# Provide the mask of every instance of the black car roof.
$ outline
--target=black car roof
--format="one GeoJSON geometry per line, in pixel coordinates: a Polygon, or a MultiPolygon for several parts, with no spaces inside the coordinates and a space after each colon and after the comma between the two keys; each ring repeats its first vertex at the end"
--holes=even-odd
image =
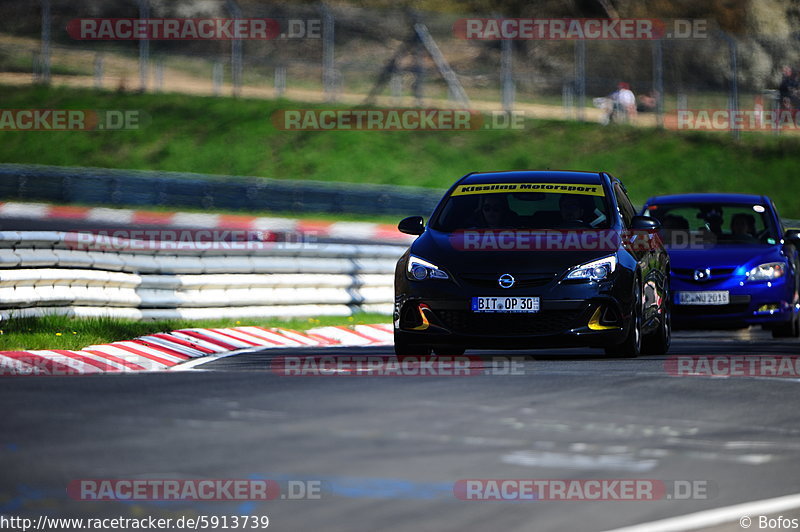
{"type": "Polygon", "coordinates": [[[601,173],[597,172],[565,171],[542,170],[544,171],[513,171],[491,172],[473,173],[466,176],[459,181],[460,184],[472,184],[522,182],[566,183],[587,184],[602,184],[601,173]]]}
{"type": "Polygon", "coordinates": [[[737,203],[741,204],[768,203],[768,200],[764,196],[751,194],[725,193],[685,193],[683,194],[662,195],[652,197],[648,199],[648,204],[654,203],[663,204],[709,203],[737,203]]]}

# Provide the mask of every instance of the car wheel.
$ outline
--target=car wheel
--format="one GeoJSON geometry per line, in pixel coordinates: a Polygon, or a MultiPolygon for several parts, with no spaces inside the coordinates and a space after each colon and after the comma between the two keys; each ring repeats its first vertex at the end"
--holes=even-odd
{"type": "Polygon", "coordinates": [[[632,315],[633,315],[632,323],[626,338],[621,344],[606,347],[605,350],[606,355],[623,358],[635,358],[641,353],[642,341],[642,308],[641,287],[637,279],[634,287],[632,315]]]}
{"type": "Polygon", "coordinates": [[[438,356],[449,357],[456,357],[460,356],[464,354],[466,349],[464,347],[452,346],[438,346],[433,348],[433,352],[438,356]]]}
{"type": "Polygon", "coordinates": [[[795,314],[793,319],[786,323],[772,329],[772,338],[797,338],[800,334],[800,315],[795,314]]]}
{"type": "Polygon", "coordinates": [[[423,357],[431,355],[431,347],[429,346],[417,344],[410,344],[399,338],[397,334],[395,334],[394,341],[394,349],[396,357],[423,357]]]}
{"type": "Polygon", "coordinates": [[[672,327],[671,320],[671,305],[668,299],[664,306],[661,322],[657,330],[643,339],[642,352],[649,355],[661,356],[666,354],[670,348],[672,327]]]}

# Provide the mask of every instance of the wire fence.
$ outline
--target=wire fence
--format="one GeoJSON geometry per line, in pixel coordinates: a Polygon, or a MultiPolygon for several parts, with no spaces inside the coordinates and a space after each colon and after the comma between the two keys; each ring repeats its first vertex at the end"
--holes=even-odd
{"type": "Polygon", "coordinates": [[[160,2],[153,0],[40,0],[19,8],[13,21],[6,17],[0,28],[6,36],[0,44],[0,65],[5,73],[28,73],[39,81],[56,80],[112,89],[276,96],[355,103],[377,88],[379,95],[399,104],[458,99],[435,56],[415,33],[415,25],[422,25],[470,99],[501,109],[525,103],[562,107],[562,113],[584,119],[583,108],[592,106],[592,99],[610,94],[621,80],[628,83],[637,94],[657,92],[664,110],[696,105],[727,107],[738,102],[748,106],[768,88],[776,89],[779,82],[778,65],[768,58],[752,59],[750,52],[738,66],[733,55],[739,43],[710,24],[704,37],[691,39],[621,40],[466,40],[453,30],[461,15],[329,6],[323,4],[287,5],[227,0],[196,3],[160,2]],[[229,40],[76,40],[67,29],[75,19],[98,18],[150,18],[187,17],[270,18],[280,25],[280,34],[273,39],[229,40]],[[382,85],[380,75],[395,61],[382,85]],[[740,77],[745,81],[743,87],[735,87],[740,77]]]}
{"type": "Polygon", "coordinates": [[[704,35],[685,39],[668,38],[619,40],[529,40],[465,39],[456,30],[463,15],[313,4],[264,4],[256,1],[212,0],[205,2],[169,2],[154,0],[41,0],[0,8],[0,79],[28,80],[116,90],[161,91],[271,98],[285,97],[301,101],[358,104],[371,100],[380,105],[426,106],[469,105],[481,109],[522,109],[536,117],[603,120],[607,112],[602,102],[624,81],[638,96],[639,122],[663,125],[663,114],[680,109],[773,109],[777,104],[777,88],[780,82],[780,53],[769,54],[752,39],[722,32],[712,21],[704,21],[704,35]],[[271,19],[279,30],[269,39],[123,40],[80,40],[74,36],[75,21],[88,18],[200,18],[271,19]]]}

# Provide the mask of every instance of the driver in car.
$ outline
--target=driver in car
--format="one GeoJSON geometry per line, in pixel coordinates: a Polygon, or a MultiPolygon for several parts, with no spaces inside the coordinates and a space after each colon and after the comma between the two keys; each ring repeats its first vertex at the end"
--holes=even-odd
{"type": "Polygon", "coordinates": [[[700,230],[707,234],[709,233],[714,235],[716,238],[723,234],[723,210],[721,206],[713,205],[703,205],[696,217],[705,221],[704,227],[700,230]]]}
{"type": "Polygon", "coordinates": [[[559,226],[565,228],[587,228],[592,226],[584,219],[586,213],[585,204],[585,200],[583,196],[572,194],[562,194],[559,200],[559,204],[561,219],[559,226]]]}

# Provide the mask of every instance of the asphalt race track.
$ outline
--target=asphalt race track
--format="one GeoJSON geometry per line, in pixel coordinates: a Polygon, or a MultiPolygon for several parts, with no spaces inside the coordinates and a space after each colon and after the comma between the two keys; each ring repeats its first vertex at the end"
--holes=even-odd
{"type": "MultiPolygon", "coordinates": [[[[271,529],[290,531],[425,531],[470,530],[529,531],[600,531],[800,492],[800,379],[792,378],[671,376],[665,368],[666,357],[610,360],[580,349],[519,352],[517,374],[456,377],[317,376],[288,378],[269,369],[274,356],[320,351],[307,350],[264,350],[213,360],[190,371],[115,376],[6,378],[2,380],[0,430],[0,514],[37,518],[41,514],[66,517],[268,515],[271,529]],[[76,501],[66,495],[66,485],[78,479],[204,479],[268,479],[319,486],[319,496],[301,500],[181,502],[145,501],[76,501]],[[656,501],[460,501],[452,490],[459,479],[653,479],[667,486],[668,495],[656,501]],[[684,500],[670,491],[675,482],[700,482],[705,492],[684,500]]],[[[795,355],[799,342],[774,340],[761,330],[678,333],[670,355],[795,355]]],[[[392,354],[389,347],[325,349],[325,354],[392,354]]],[[[704,530],[743,530],[737,519],[704,530]]],[[[484,356],[509,356],[509,352],[467,352],[484,356]]],[[[797,509],[781,512],[782,516],[798,517],[797,509]]]]}

